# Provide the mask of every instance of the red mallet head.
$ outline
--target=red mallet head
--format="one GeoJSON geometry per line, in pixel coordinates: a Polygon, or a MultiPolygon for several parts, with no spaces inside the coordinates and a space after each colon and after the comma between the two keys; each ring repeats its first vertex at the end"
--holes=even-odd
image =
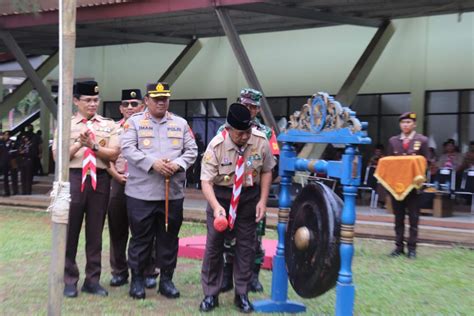
{"type": "Polygon", "coordinates": [[[228,222],[225,216],[223,215],[219,215],[221,216],[217,216],[214,220],[214,222],[213,224],[216,231],[221,232],[225,231],[227,229],[228,223],[228,222]]]}

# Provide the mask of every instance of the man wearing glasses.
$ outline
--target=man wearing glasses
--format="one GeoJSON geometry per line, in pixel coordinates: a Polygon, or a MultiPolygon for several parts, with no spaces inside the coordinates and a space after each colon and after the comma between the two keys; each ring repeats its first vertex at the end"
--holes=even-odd
{"type": "Polygon", "coordinates": [[[178,244],[178,236],[183,217],[184,183],[186,175],[185,171],[193,164],[197,156],[197,146],[192,132],[186,120],[168,112],[170,92],[168,84],[163,82],[147,85],[147,94],[144,99],[147,109],[143,112],[131,116],[124,126],[124,132],[121,138],[122,153],[128,162],[128,176],[125,188],[131,235],[128,251],[128,261],[132,276],[129,294],[132,298],[145,299],[145,286],[144,273],[149,262],[155,236],[156,254],[157,265],[160,269],[159,293],[168,298],[176,298],[181,295],[173,283],[172,279],[177,262],[178,244]],[[166,197],[169,203],[168,214],[166,214],[166,197]]]}
{"type": "MultiPolygon", "coordinates": [[[[126,204],[126,200],[124,190],[128,175],[128,163],[121,153],[115,162],[109,162],[110,166],[107,170],[112,177],[110,197],[107,213],[108,213],[108,222],[110,241],[110,263],[112,271],[112,278],[110,282],[110,286],[115,287],[121,286],[127,283],[129,275],[127,262],[126,251],[129,233],[129,229],[126,204]]],[[[118,132],[119,137],[122,133],[125,122],[134,114],[143,111],[144,106],[140,89],[128,89],[122,91],[121,103],[119,109],[123,117],[117,124],[118,132]]]]}
{"type": "MultiPolygon", "coordinates": [[[[77,82],[74,91],[73,103],[77,108],[77,112],[71,119],[70,152],[70,185],[71,199],[67,237],[64,280],[65,284],[64,293],[65,297],[77,297],[77,283],[79,279],[79,270],[76,263],[76,256],[80,232],[85,217],[86,258],[85,279],[81,291],[100,296],[107,296],[108,292],[99,284],[101,268],[102,235],[110,189],[110,179],[106,170],[110,161],[116,160],[119,153],[119,143],[117,135],[117,128],[114,121],[96,114],[100,102],[98,84],[94,81],[77,82]]],[[[53,145],[53,154],[56,158],[57,141],[56,138],[53,145]]]]}

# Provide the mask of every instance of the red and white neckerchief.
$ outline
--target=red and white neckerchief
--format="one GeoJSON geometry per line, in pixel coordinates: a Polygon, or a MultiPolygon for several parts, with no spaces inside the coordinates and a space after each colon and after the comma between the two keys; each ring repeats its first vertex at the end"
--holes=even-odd
{"type": "Polygon", "coordinates": [[[231,230],[233,229],[237,214],[237,210],[241,192],[243,183],[245,166],[244,161],[244,154],[245,148],[241,148],[238,152],[239,154],[236,166],[235,173],[234,182],[228,218],[229,228],[231,230]]]}
{"type": "MultiPolygon", "coordinates": [[[[93,190],[96,190],[97,185],[96,162],[96,153],[90,148],[86,148],[83,158],[82,169],[82,175],[81,192],[84,192],[85,182],[88,174],[91,178],[91,183],[93,190]]],[[[93,141],[95,141],[95,135],[92,128],[92,124],[93,124],[92,120],[88,120],[84,118],[82,122],[86,124],[87,128],[90,132],[90,136],[93,141]]]]}

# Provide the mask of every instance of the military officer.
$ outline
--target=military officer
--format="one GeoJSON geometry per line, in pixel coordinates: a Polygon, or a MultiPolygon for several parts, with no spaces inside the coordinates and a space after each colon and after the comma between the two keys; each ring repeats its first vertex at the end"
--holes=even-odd
{"type": "Polygon", "coordinates": [[[234,303],[241,312],[251,312],[253,307],[248,298],[248,285],[252,276],[252,269],[255,258],[256,225],[265,215],[268,195],[272,178],[272,169],[275,164],[270,148],[269,143],[264,134],[252,127],[250,111],[243,104],[235,103],[229,107],[226,125],[226,134],[220,133],[211,140],[204,154],[201,171],[202,190],[208,202],[207,211],[207,235],[206,248],[202,266],[201,281],[205,297],[200,305],[200,310],[207,312],[218,306],[218,295],[221,290],[223,278],[223,261],[224,237],[231,232],[236,237],[234,270],[235,288],[234,303]],[[216,217],[225,214],[229,216],[229,209],[232,198],[234,202],[236,197],[233,192],[241,192],[237,206],[232,204],[237,213],[228,218],[235,218],[235,224],[233,228],[221,233],[215,230],[213,222],[216,217]],[[238,190],[239,182],[243,187],[238,190]]]}
{"type": "Polygon", "coordinates": [[[124,131],[121,141],[123,155],[127,159],[129,175],[127,179],[125,190],[131,235],[128,251],[128,260],[132,275],[132,280],[129,293],[132,298],[145,299],[144,282],[144,271],[149,261],[153,239],[156,235],[156,260],[161,273],[158,292],[169,298],[177,298],[180,294],[171,280],[177,263],[178,237],[183,218],[183,208],[185,172],[194,162],[197,156],[197,146],[192,132],[186,120],[167,111],[169,107],[170,90],[167,83],[159,82],[155,84],[147,85],[147,94],[144,99],[147,109],[143,112],[131,116],[124,127],[124,131]],[[169,212],[167,218],[165,207],[167,197],[169,201],[169,212]],[[169,186],[169,197],[166,196],[166,186],[169,186]]]}
{"type": "MultiPolygon", "coordinates": [[[[66,257],[64,279],[65,284],[64,293],[65,297],[77,297],[77,283],[79,279],[79,272],[76,262],[76,255],[80,233],[84,217],[85,217],[86,258],[85,281],[80,291],[101,296],[107,296],[108,292],[100,285],[102,240],[102,235],[110,189],[110,179],[106,170],[110,161],[115,161],[119,153],[119,144],[117,134],[117,128],[114,121],[96,114],[100,102],[98,84],[94,81],[85,81],[76,83],[73,100],[78,112],[72,117],[71,124],[70,147],[70,172],[71,198],[66,249],[66,257]],[[94,160],[95,162],[96,172],[94,172],[94,160]]],[[[56,158],[57,141],[56,138],[53,145],[53,154],[56,158]]]]}
{"type": "MultiPolygon", "coordinates": [[[[251,121],[252,127],[265,134],[266,137],[269,141],[272,137],[272,130],[268,127],[260,122],[257,116],[260,112],[261,108],[261,99],[263,95],[260,91],[253,89],[247,88],[241,90],[240,95],[237,101],[247,107],[251,114],[251,121]]],[[[262,246],[262,239],[265,234],[266,219],[265,217],[257,224],[256,241],[256,256],[251,281],[249,285],[249,290],[253,292],[263,292],[263,287],[259,280],[259,272],[264,260],[265,254],[264,248],[262,246]]],[[[221,291],[226,292],[233,288],[233,262],[235,243],[235,239],[229,234],[224,242],[224,266],[223,279],[221,291]]],[[[226,133],[224,124],[219,128],[218,133],[226,133]]],[[[269,145],[274,145],[278,146],[278,143],[269,145]]]]}
{"type": "MultiPolygon", "coordinates": [[[[408,209],[408,213],[410,226],[408,244],[408,258],[416,259],[416,246],[418,231],[419,208],[418,204],[419,200],[419,195],[417,190],[412,190],[403,201],[397,201],[392,195],[392,203],[395,215],[395,228],[396,238],[395,242],[396,248],[391,252],[391,256],[398,256],[404,253],[404,230],[405,226],[404,222],[406,209],[408,209]]],[[[416,113],[412,112],[405,112],[399,118],[401,134],[391,137],[389,141],[389,150],[388,154],[396,156],[403,155],[421,155],[428,159],[429,150],[428,149],[428,140],[426,136],[416,133],[416,113]]]]}
{"type": "MultiPolygon", "coordinates": [[[[125,194],[124,192],[128,174],[128,166],[126,160],[121,153],[115,162],[109,162],[108,173],[112,176],[110,198],[107,212],[108,214],[108,222],[110,241],[110,263],[112,271],[112,278],[109,284],[114,287],[121,286],[127,283],[129,277],[126,253],[129,231],[125,194]]],[[[143,111],[144,106],[140,89],[128,89],[122,91],[121,102],[119,109],[123,117],[117,124],[118,136],[123,132],[123,127],[125,123],[131,115],[143,111]]]]}

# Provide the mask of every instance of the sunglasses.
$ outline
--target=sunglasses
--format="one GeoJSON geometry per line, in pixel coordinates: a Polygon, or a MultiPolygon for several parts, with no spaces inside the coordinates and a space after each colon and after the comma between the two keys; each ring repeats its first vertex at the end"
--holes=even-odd
{"type": "Polygon", "coordinates": [[[132,101],[128,102],[126,101],[122,101],[121,104],[121,106],[126,107],[128,107],[130,104],[132,107],[136,107],[140,105],[141,103],[137,101],[132,101]]]}

